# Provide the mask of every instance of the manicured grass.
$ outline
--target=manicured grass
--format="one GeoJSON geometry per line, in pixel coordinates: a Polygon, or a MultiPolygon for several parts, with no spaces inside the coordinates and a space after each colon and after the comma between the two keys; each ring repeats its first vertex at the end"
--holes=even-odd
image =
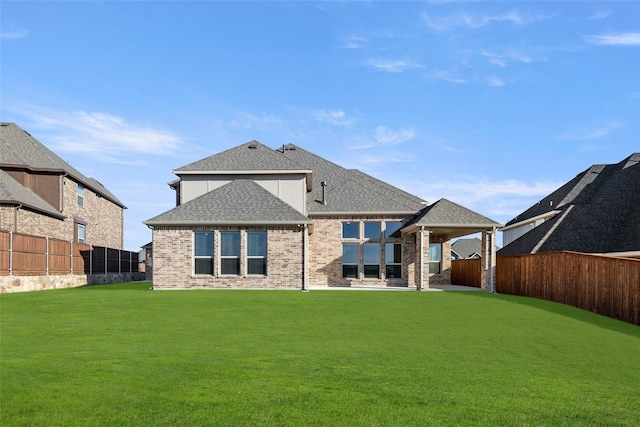
{"type": "Polygon", "coordinates": [[[482,293],[321,291],[149,291],[147,282],[1,295],[0,425],[11,426],[159,425],[311,425],[366,426],[449,425],[508,426],[553,425],[636,426],[640,424],[640,327],[557,304],[531,299],[482,293]]]}

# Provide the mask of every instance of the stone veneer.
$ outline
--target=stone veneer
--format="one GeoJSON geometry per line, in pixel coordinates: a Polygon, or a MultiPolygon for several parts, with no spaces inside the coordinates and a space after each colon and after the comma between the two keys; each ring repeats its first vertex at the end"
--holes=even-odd
{"type": "Polygon", "coordinates": [[[153,289],[244,288],[301,289],[303,282],[303,229],[296,226],[285,227],[163,227],[158,226],[153,229],[154,261],[153,289]],[[261,276],[241,274],[246,270],[246,231],[264,231],[267,231],[267,276],[261,276]],[[214,275],[194,275],[193,270],[193,235],[194,231],[214,231],[214,275]],[[220,231],[241,231],[240,275],[236,276],[220,275],[220,251],[220,231]]]}

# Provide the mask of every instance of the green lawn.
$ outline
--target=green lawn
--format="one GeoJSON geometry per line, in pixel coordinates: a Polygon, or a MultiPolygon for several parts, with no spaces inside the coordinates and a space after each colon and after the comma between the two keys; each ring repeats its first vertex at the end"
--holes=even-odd
{"type": "Polygon", "coordinates": [[[640,426],[640,327],[565,306],[533,299],[476,292],[253,291],[150,291],[146,282],[1,295],[0,424],[4,426],[215,425],[439,426],[444,425],[512,426],[553,425],[640,426]]]}

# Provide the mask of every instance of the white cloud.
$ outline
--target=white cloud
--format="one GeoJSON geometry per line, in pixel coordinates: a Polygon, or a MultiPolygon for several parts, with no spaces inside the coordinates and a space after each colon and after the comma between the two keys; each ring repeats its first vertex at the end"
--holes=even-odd
{"type": "Polygon", "coordinates": [[[511,51],[507,53],[500,53],[490,52],[484,49],[480,51],[480,55],[486,57],[492,64],[497,65],[501,67],[505,67],[511,64],[516,62],[528,64],[534,61],[533,57],[524,53],[515,51],[511,51]]]}
{"type": "Polygon", "coordinates": [[[481,28],[495,22],[504,22],[522,26],[528,25],[537,21],[550,18],[550,16],[536,15],[534,16],[523,13],[517,10],[513,10],[500,14],[489,15],[487,14],[476,14],[463,11],[453,15],[435,17],[423,12],[421,16],[426,26],[435,31],[450,31],[461,27],[465,27],[473,29],[481,28]]]}
{"type": "Polygon", "coordinates": [[[358,36],[350,36],[342,39],[342,43],[340,47],[342,48],[349,49],[358,49],[363,47],[363,46],[368,40],[367,38],[358,36]]]}
{"type": "Polygon", "coordinates": [[[452,72],[444,70],[438,70],[430,74],[430,78],[431,77],[448,82],[452,83],[465,84],[469,82],[465,79],[452,72]]]}
{"type": "Polygon", "coordinates": [[[369,66],[379,70],[388,72],[397,73],[405,71],[410,69],[417,68],[425,68],[420,64],[410,60],[400,59],[369,59],[365,64],[369,66]]]}
{"type": "Polygon", "coordinates": [[[619,33],[615,34],[613,33],[602,35],[592,35],[586,36],[586,40],[591,43],[597,45],[624,46],[640,46],[640,32],[628,32],[626,33],[619,33]]]}
{"type": "Polygon", "coordinates": [[[556,139],[565,140],[593,140],[605,137],[622,126],[617,120],[597,126],[583,127],[571,129],[555,136],[556,139]]]}
{"type": "Polygon", "coordinates": [[[485,81],[489,86],[494,87],[500,87],[505,85],[506,84],[505,80],[495,76],[490,76],[485,78],[485,81]]]}
{"type": "Polygon", "coordinates": [[[600,10],[602,11],[598,11],[591,15],[588,19],[591,20],[600,20],[605,19],[613,14],[609,11],[600,10]]]}
{"type": "Polygon", "coordinates": [[[314,114],[317,121],[340,126],[349,126],[355,123],[356,119],[347,116],[344,111],[337,110],[331,111],[322,110],[314,114]]]}
{"type": "Polygon", "coordinates": [[[80,110],[72,112],[62,112],[39,108],[34,108],[27,114],[34,123],[33,127],[47,130],[55,152],[82,153],[100,161],[115,163],[138,165],[144,164],[144,159],[131,156],[156,155],[171,154],[182,144],[180,138],[171,132],[127,123],[124,119],[107,113],[95,112],[90,113],[80,110]]]}
{"type": "Polygon", "coordinates": [[[0,39],[5,40],[11,40],[25,38],[29,35],[28,31],[24,29],[17,29],[8,23],[2,31],[0,31],[0,39]]]}
{"type": "Polygon", "coordinates": [[[381,145],[387,146],[400,144],[410,140],[414,138],[416,132],[412,129],[407,129],[391,130],[384,126],[378,126],[374,131],[374,139],[376,144],[381,145]]]}

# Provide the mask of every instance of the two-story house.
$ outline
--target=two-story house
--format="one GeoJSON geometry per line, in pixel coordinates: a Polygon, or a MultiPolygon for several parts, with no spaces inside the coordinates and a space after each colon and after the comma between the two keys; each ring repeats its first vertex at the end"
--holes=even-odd
{"type": "Polygon", "coordinates": [[[450,283],[451,254],[450,243],[452,238],[479,232],[483,233],[483,246],[488,254],[495,254],[495,230],[500,224],[445,199],[429,205],[422,199],[356,170],[344,168],[291,144],[273,150],[255,140],[176,169],[177,180],[169,184],[176,192],[176,207],[144,222],[153,229],[154,288],[289,288],[306,289],[310,286],[401,286],[427,290],[430,283],[450,283]]]}
{"type": "Polygon", "coordinates": [[[97,180],[85,176],[46,147],[14,123],[1,122],[0,127],[0,229],[119,249],[123,249],[124,217],[125,205],[97,180]]]}

